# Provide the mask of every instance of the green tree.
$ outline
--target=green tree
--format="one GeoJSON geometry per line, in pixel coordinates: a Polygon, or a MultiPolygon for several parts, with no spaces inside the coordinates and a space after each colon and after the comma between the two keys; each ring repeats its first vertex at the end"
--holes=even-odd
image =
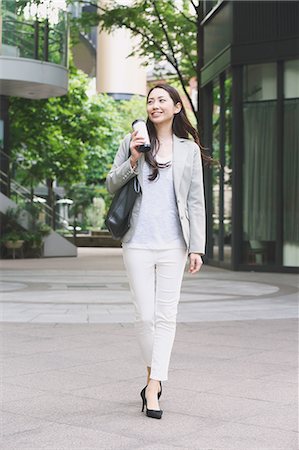
{"type": "MultiPolygon", "coordinates": [[[[119,4],[119,1],[111,0],[106,7],[100,6],[96,0],[82,0],[78,2],[85,5],[91,5],[97,8],[97,13],[83,12],[82,17],[74,21],[85,29],[98,23],[102,29],[110,32],[116,29],[125,28],[131,32],[132,36],[138,37],[138,43],[131,54],[140,56],[145,62],[145,64],[166,61],[171,65],[179,80],[183,91],[188,99],[197,121],[198,126],[203,120],[201,113],[201,108],[197,108],[193,105],[186,86],[191,77],[196,76],[200,86],[200,70],[203,64],[202,53],[202,28],[200,24],[203,17],[202,2],[194,0],[182,0],[181,5],[177,7],[177,2],[170,0],[136,0],[128,6],[119,4]]],[[[75,0],[69,0],[71,4],[75,0]]]]}
{"type": "MultiPolygon", "coordinates": [[[[117,101],[108,95],[101,94],[91,99],[91,107],[92,113],[98,124],[96,130],[98,134],[98,139],[95,145],[90,145],[87,153],[86,160],[85,181],[86,189],[90,194],[92,198],[97,197],[101,197],[105,200],[106,210],[109,206],[111,201],[111,195],[106,191],[105,182],[108,173],[112,166],[115,155],[121,141],[126,134],[131,132],[131,123],[137,118],[146,118],[145,98],[138,96],[133,96],[130,100],[122,101],[117,101]]],[[[69,196],[73,199],[72,192],[69,196]]],[[[73,190],[77,187],[73,187],[73,190]]]]}
{"type": "Polygon", "coordinates": [[[120,101],[118,104],[118,108],[120,115],[120,125],[124,133],[129,133],[133,130],[131,126],[133,121],[138,118],[145,120],[147,118],[146,107],[146,102],[145,98],[137,95],[134,95],[129,101],[127,100],[120,101]]]}
{"type": "Polygon", "coordinates": [[[11,146],[13,157],[24,160],[23,169],[19,175],[25,185],[31,177],[40,182],[46,179],[54,179],[67,183],[82,177],[85,166],[85,142],[89,139],[87,110],[86,106],[87,98],[86,93],[87,85],[86,76],[72,68],[68,92],[66,96],[40,100],[31,100],[20,98],[11,98],[9,111],[11,124],[11,146]]]}
{"type": "MultiPolygon", "coordinates": [[[[34,188],[40,183],[46,182],[48,186],[48,193],[49,204],[54,210],[53,182],[56,181],[67,190],[67,194],[74,200],[79,210],[75,211],[77,216],[91,201],[93,197],[102,196],[108,206],[110,202],[110,197],[105,187],[105,179],[113,163],[114,157],[121,140],[125,134],[131,131],[131,122],[138,117],[145,117],[145,99],[136,95],[129,101],[117,101],[105,94],[96,95],[90,98],[86,95],[88,79],[86,75],[72,67],[70,73],[69,91],[66,96],[44,100],[26,100],[12,97],[10,105],[12,160],[21,162],[13,168],[13,177],[21,184],[30,188],[32,199],[34,188]],[[81,201],[83,191],[85,196],[85,203],[81,201]]],[[[52,225],[54,225],[54,211],[53,213],[52,225]]]]}
{"type": "Polygon", "coordinates": [[[66,184],[82,180],[86,162],[86,142],[90,142],[88,119],[87,97],[86,93],[87,85],[87,77],[72,67],[69,85],[69,90],[66,96],[41,100],[30,100],[19,98],[11,98],[9,111],[11,124],[11,147],[13,160],[22,160],[23,162],[18,173],[19,180],[22,184],[33,186],[40,182],[47,181],[49,206],[53,208],[53,180],[66,184]]]}
{"type": "Polygon", "coordinates": [[[94,134],[92,142],[88,144],[88,149],[86,157],[86,167],[84,176],[87,185],[100,185],[104,184],[107,174],[111,167],[117,150],[121,140],[125,134],[131,132],[131,125],[133,120],[137,118],[146,116],[145,99],[139,96],[134,96],[130,101],[117,101],[105,94],[101,94],[91,98],[89,104],[89,125],[90,133],[94,134]]]}

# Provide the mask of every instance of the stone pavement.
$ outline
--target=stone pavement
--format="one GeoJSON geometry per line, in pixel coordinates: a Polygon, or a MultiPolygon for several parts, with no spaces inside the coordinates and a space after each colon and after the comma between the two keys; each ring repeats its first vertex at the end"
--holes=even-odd
{"type": "Polygon", "coordinates": [[[160,404],[165,413],[161,421],[147,418],[141,411],[140,389],[145,385],[145,372],[134,333],[133,322],[134,317],[120,249],[81,248],[78,258],[59,258],[36,260],[1,260],[1,350],[2,356],[1,375],[2,445],[4,450],[103,450],[117,449],[155,450],[188,449],[205,450],[255,450],[298,450],[298,321],[298,277],[291,274],[279,274],[231,272],[205,266],[196,276],[185,275],[178,315],[178,323],[168,380],[164,385],[160,404]]]}

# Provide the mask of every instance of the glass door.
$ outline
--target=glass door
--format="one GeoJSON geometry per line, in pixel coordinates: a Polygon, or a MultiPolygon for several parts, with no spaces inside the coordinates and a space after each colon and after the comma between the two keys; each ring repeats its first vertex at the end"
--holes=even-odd
{"type": "Polygon", "coordinates": [[[232,193],[232,178],[231,159],[232,141],[231,137],[232,123],[232,108],[231,97],[232,79],[229,71],[221,74],[217,80],[213,83],[213,113],[212,154],[215,161],[212,170],[212,207],[213,237],[213,252],[212,259],[221,263],[231,263],[231,235],[232,193]]]}

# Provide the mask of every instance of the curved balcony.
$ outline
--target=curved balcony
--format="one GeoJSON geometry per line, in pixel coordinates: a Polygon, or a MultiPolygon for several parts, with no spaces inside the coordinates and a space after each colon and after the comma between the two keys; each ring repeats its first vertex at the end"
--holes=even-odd
{"type": "Polygon", "coordinates": [[[15,96],[34,99],[39,99],[65,95],[68,89],[67,51],[68,41],[68,33],[67,12],[60,10],[57,15],[57,20],[53,24],[50,19],[30,18],[25,20],[24,14],[17,7],[17,3],[13,0],[2,0],[2,7],[0,21],[0,95],[15,96]]]}

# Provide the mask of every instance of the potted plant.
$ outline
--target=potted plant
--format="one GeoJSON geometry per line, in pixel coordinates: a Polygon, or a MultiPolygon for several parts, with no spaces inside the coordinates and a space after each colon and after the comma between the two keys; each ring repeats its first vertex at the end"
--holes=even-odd
{"type": "MultiPolygon", "coordinates": [[[[12,250],[13,258],[15,258],[17,248],[18,249],[22,249],[24,243],[25,237],[24,231],[19,223],[22,215],[22,211],[20,207],[14,208],[8,208],[1,218],[1,236],[0,241],[6,249],[12,250]]],[[[21,254],[23,255],[23,251],[21,254]]]]}
{"type": "Polygon", "coordinates": [[[42,253],[43,242],[43,238],[49,234],[51,230],[49,226],[38,220],[39,209],[35,205],[27,204],[14,208],[8,208],[3,216],[1,237],[0,241],[6,249],[12,249],[13,257],[15,259],[16,251],[17,249],[21,249],[21,255],[27,257],[40,257],[42,253]],[[27,231],[24,230],[20,224],[22,216],[25,216],[26,228],[28,227],[27,231]]]}
{"type": "Polygon", "coordinates": [[[43,223],[39,222],[35,222],[34,229],[30,229],[30,230],[26,232],[25,239],[25,255],[30,257],[41,256],[43,247],[43,238],[49,234],[51,230],[49,226],[43,223]]]}
{"type": "Polygon", "coordinates": [[[14,230],[6,233],[2,236],[1,240],[7,248],[14,248],[16,249],[22,247],[22,246],[24,242],[24,233],[16,230],[14,230]]]}
{"type": "MultiPolygon", "coordinates": [[[[25,237],[24,232],[16,229],[15,230],[9,231],[3,234],[1,238],[1,241],[6,248],[10,250],[12,250],[13,259],[15,259],[16,251],[17,250],[22,248],[25,240],[25,237]]],[[[23,257],[23,252],[22,255],[23,257]]]]}
{"type": "Polygon", "coordinates": [[[26,257],[41,257],[43,249],[43,238],[49,234],[51,230],[51,228],[40,220],[40,215],[41,211],[40,207],[36,204],[32,203],[27,203],[22,207],[27,213],[27,230],[25,234],[24,253],[26,257]]]}

